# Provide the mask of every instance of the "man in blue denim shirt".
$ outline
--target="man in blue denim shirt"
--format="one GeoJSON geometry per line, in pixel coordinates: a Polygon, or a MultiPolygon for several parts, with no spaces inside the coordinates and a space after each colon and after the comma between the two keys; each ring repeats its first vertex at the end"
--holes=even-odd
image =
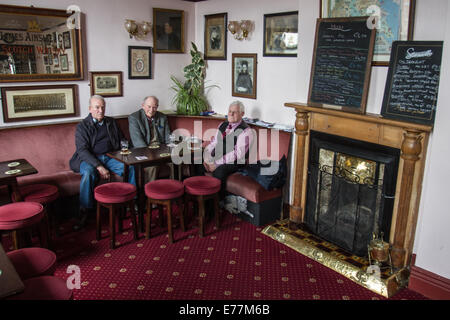
{"type": "MultiPolygon", "coordinates": [[[[86,222],[88,211],[94,208],[94,201],[93,190],[99,178],[105,179],[109,179],[110,175],[110,170],[118,175],[123,176],[124,167],[123,163],[111,158],[106,155],[107,152],[115,151],[120,149],[120,141],[125,138],[114,118],[105,116],[105,102],[102,96],[94,95],[89,99],[89,115],[77,125],[75,136],[76,151],[70,161],[70,166],[73,171],[81,173],[82,177],[80,185],[80,222],[75,228],[80,228],[84,226],[86,222]]],[[[128,181],[136,186],[134,168],[130,165],[128,181]]]]}

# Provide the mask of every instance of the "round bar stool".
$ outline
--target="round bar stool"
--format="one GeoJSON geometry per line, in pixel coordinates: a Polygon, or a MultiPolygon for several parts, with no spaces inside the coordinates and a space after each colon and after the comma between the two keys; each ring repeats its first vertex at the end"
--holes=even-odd
{"type": "MultiPolygon", "coordinates": [[[[151,211],[152,204],[162,205],[162,206],[166,207],[169,242],[173,244],[172,215],[172,201],[179,201],[180,205],[180,221],[183,232],[185,231],[184,216],[184,203],[183,205],[184,186],[182,182],[171,179],[159,179],[147,183],[145,186],[145,193],[147,197],[147,205],[146,228],[146,239],[150,239],[150,233],[151,211]]],[[[162,210],[160,210],[160,217],[162,217],[162,210]]]]}
{"type": "Polygon", "coordinates": [[[23,200],[27,202],[36,202],[40,203],[44,206],[45,210],[46,217],[48,225],[48,234],[50,242],[56,235],[56,230],[55,215],[53,211],[49,208],[53,202],[58,199],[59,195],[59,190],[56,186],[48,184],[33,184],[20,187],[19,191],[23,200]]]}
{"type": "Polygon", "coordinates": [[[16,251],[21,246],[18,242],[17,231],[21,231],[39,224],[40,228],[40,240],[42,246],[47,247],[47,222],[45,218],[44,208],[40,203],[34,202],[17,202],[0,206],[0,230],[12,232],[13,236],[13,246],[16,251]]]}
{"type": "MultiPolygon", "coordinates": [[[[135,202],[134,199],[137,193],[136,188],[133,184],[122,182],[112,182],[97,186],[94,190],[94,197],[97,201],[97,213],[96,222],[97,226],[96,235],[97,240],[101,239],[100,233],[101,229],[100,212],[101,206],[106,207],[109,211],[109,222],[110,244],[111,249],[115,249],[115,223],[118,211],[118,209],[125,209],[128,204],[133,226],[134,240],[138,240],[138,231],[134,206],[135,202]]],[[[119,221],[120,225],[123,221],[119,221]]]]}
{"type": "Polygon", "coordinates": [[[71,300],[73,292],[68,288],[65,280],[58,277],[52,276],[39,276],[41,277],[36,277],[25,280],[24,283],[25,288],[23,292],[9,297],[8,296],[7,300],[71,300]]]}
{"type": "Polygon", "coordinates": [[[199,214],[199,236],[202,237],[204,236],[204,229],[205,211],[204,200],[214,199],[215,223],[217,228],[219,228],[220,221],[219,220],[219,192],[221,188],[221,181],[215,177],[207,176],[195,176],[185,179],[183,182],[185,187],[186,193],[186,202],[187,204],[190,198],[194,198],[198,202],[199,214]]]}
{"type": "Polygon", "coordinates": [[[7,255],[21,279],[24,280],[34,277],[48,275],[53,275],[55,270],[56,264],[56,254],[48,249],[36,247],[32,247],[28,248],[24,248],[7,252],[7,255]]]}

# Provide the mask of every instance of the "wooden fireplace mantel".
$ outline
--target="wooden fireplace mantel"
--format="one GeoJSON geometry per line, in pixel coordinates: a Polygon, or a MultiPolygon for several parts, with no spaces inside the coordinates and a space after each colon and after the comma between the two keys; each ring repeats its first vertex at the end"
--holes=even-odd
{"type": "Polygon", "coordinates": [[[292,102],[284,105],[296,109],[296,120],[295,125],[296,143],[294,173],[293,200],[290,209],[290,221],[294,223],[302,223],[304,219],[304,210],[306,202],[306,193],[309,141],[308,137],[310,130],[318,131],[400,149],[401,153],[397,179],[394,208],[389,241],[392,246],[391,253],[394,267],[402,268],[409,265],[412,254],[424,169],[427,145],[432,126],[416,124],[382,118],[380,115],[350,113],[337,110],[308,106],[307,104],[292,102]]]}

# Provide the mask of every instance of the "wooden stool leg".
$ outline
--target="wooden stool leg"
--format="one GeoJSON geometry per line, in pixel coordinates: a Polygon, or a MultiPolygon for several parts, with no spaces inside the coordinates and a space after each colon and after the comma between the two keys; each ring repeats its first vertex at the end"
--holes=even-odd
{"type": "Polygon", "coordinates": [[[184,217],[185,213],[185,207],[186,207],[183,201],[183,198],[182,198],[178,200],[179,206],[180,222],[182,230],[184,233],[186,230],[184,217]]]}
{"type": "Polygon", "coordinates": [[[96,239],[98,242],[101,238],[101,222],[100,209],[100,205],[97,201],[96,219],[96,239]]]}
{"type": "Polygon", "coordinates": [[[147,202],[147,211],[146,216],[145,233],[145,238],[148,239],[150,238],[151,219],[151,215],[152,209],[151,210],[152,203],[150,199],[148,199],[147,202]]]}
{"type": "Polygon", "coordinates": [[[115,206],[113,205],[109,205],[109,215],[110,215],[109,219],[109,223],[110,241],[110,247],[111,249],[115,249],[115,217],[116,219],[115,206]]]}
{"type": "Polygon", "coordinates": [[[166,204],[167,216],[168,231],[169,241],[171,243],[173,243],[173,238],[172,214],[172,205],[171,200],[167,200],[166,204]]]}
{"type": "Polygon", "coordinates": [[[20,249],[19,248],[19,242],[18,235],[18,231],[14,230],[13,232],[12,230],[12,234],[13,246],[14,250],[20,249]]]}
{"type": "Polygon", "coordinates": [[[219,201],[219,195],[216,193],[214,196],[214,209],[216,228],[218,229],[220,225],[220,218],[219,201]]]}
{"type": "Polygon", "coordinates": [[[138,240],[138,228],[136,216],[136,213],[134,209],[134,204],[135,204],[134,200],[132,200],[129,202],[129,206],[131,218],[133,224],[134,240],[138,240]]]}
{"type": "Polygon", "coordinates": [[[199,210],[198,209],[199,215],[199,236],[202,238],[204,235],[204,224],[205,216],[204,201],[203,196],[197,196],[197,198],[199,210]]]}

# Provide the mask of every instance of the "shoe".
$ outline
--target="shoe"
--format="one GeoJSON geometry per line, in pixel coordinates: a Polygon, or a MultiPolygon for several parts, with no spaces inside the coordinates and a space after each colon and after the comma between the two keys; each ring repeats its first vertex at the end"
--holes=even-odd
{"type": "Polygon", "coordinates": [[[87,224],[89,213],[88,209],[85,209],[81,208],[79,214],[79,216],[76,222],[73,226],[72,228],[74,231],[78,231],[84,228],[87,224]]]}

